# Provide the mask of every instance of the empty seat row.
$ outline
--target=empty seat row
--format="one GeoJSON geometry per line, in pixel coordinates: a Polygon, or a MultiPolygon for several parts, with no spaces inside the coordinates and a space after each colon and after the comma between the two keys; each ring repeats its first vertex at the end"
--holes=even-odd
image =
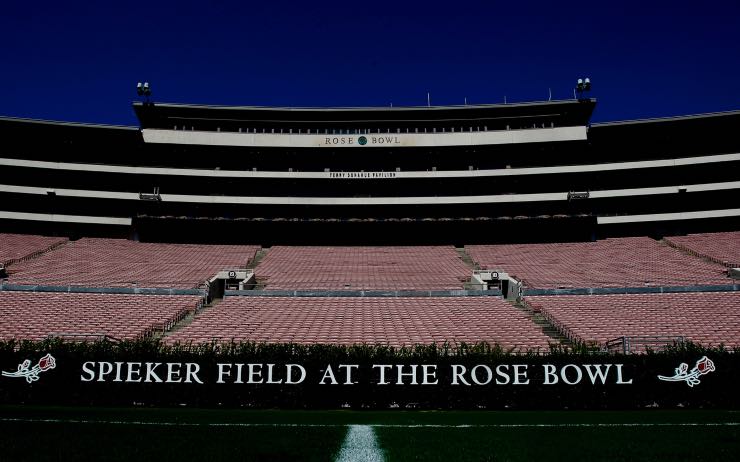
{"type": "Polygon", "coordinates": [[[6,265],[50,249],[67,241],[67,238],[61,237],[51,237],[35,235],[0,233],[0,264],[6,265]]]}
{"type": "MultiPolygon", "coordinates": [[[[731,284],[724,266],[740,259],[740,232],[666,238],[667,242],[681,250],[645,237],[609,239],[591,242],[545,244],[485,245],[466,246],[466,252],[483,268],[504,271],[521,280],[530,288],[636,287],[731,284]],[[707,258],[698,258],[688,251],[707,258]]],[[[19,284],[108,287],[148,287],[195,288],[221,270],[244,268],[259,250],[258,246],[202,245],[145,243],[116,239],[82,239],[67,243],[50,252],[38,254],[64,242],[64,238],[0,234],[0,262],[15,261],[8,269],[10,283],[19,284]],[[20,261],[30,255],[36,257],[20,261]]],[[[462,289],[472,273],[452,246],[328,247],[274,246],[256,269],[257,280],[268,290],[447,290],[462,289]]]]}
{"type": "Polygon", "coordinates": [[[692,256],[647,237],[631,237],[607,239],[593,242],[538,244],[490,245],[466,246],[467,253],[483,268],[504,271],[522,281],[529,288],[647,287],[655,286],[715,285],[730,284],[724,267],[692,256]]]}
{"type": "Polygon", "coordinates": [[[740,346],[740,292],[715,292],[709,293],[620,294],[616,295],[545,296],[525,297],[526,303],[538,310],[567,337],[574,341],[604,343],[619,337],[683,337],[690,341],[708,346],[714,345],[740,346]]]}
{"type": "Polygon", "coordinates": [[[0,292],[0,340],[41,340],[50,336],[77,337],[111,336],[120,339],[134,339],[146,337],[157,331],[161,332],[167,330],[189,312],[196,310],[202,298],[195,296],[107,294],[0,292]]]}
{"type": "Polygon", "coordinates": [[[740,267],[740,231],[732,232],[693,234],[664,238],[667,242],[676,247],[702,257],[710,259],[726,266],[735,267],[740,267]]]}
{"type": "Polygon", "coordinates": [[[13,265],[9,279],[10,283],[19,284],[107,287],[148,287],[193,288],[198,286],[221,270],[244,268],[260,247],[252,246],[172,244],[144,243],[119,239],[102,239],[84,238],[67,244],[61,248],[33,259],[13,265]]]}
{"type": "Polygon", "coordinates": [[[523,313],[501,299],[490,297],[442,297],[438,298],[416,297],[393,298],[329,297],[302,298],[290,297],[228,297],[218,305],[199,314],[192,323],[167,337],[167,341],[173,343],[187,343],[245,341],[277,343],[289,342],[304,344],[324,343],[339,344],[377,344],[400,346],[449,342],[453,344],[485,342],[519,350],[534,349],[547,349],[549,338],[523,313]]]}
{"type": "Polygon", "coordinates": [[[256,278],[266,284],[266,290],[286,289],[327,290],[443,290],[462,289],[471,272],[452,246],[342,247],[299,247],[275,246],[270,249],[266,257],[256,268],[256,278]]]}

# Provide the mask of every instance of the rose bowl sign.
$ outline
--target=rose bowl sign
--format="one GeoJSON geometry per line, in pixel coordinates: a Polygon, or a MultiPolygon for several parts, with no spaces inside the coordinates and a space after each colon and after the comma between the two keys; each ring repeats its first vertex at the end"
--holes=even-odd
{"type": "Polygon", "coordinates": [[[385,135],[379,134],[369,135],[363,135],[323,136],[319,144],[321,146],[379,146],[399,146],[409,144],[403,135],[385,135]]]}
{"type": "Polygon", "coordinates": [[[42,354],[35,364],[26,356],[14,360],[15,366],[3,360],[0,384],[2,404],[33,403],[128,405],[132,404],[304,408],[360,407],[365,408],[411,407],[420,408],[618,408],[660,405],[706,406],[709,399],[724,399],[737,403],[736,395],[722,392],[721,387],[734,388],[734,383],[722,380],[720,375],[707,375],[720,369],[707,355],[698,359],[691,370],[685,361],[674,369],[674,375],[662,375],[669,359],[657,355],[599,356],[580,355],[530,356],[501,355],[496,362],[451,356],[432,361],[415,361],[411,358],[398,358],[394,361],[322,361],[320,357],[297,357],[292,361],[261,361],[253,354],[246,360],[215,355],[205,357],[189,352],[176,354],[164,352],[137,357],[127,354],[74,355],[67,352],[42,354]],[[677,387],[669,382],[685,383],[689,386],[677,387]]]}
{"type": "MultiPolygon", "coordinates": [[[[124,362],[89,362],[82,363],[80,382],[158,383],[177,383],[204,384],[209,380],[216,384],[231,383],[235,384],[300,385],[308,379],[307,369],[300,364],[242,363],[217,363],[215,376],[205,376],[200,365],[196,363],[124,362]]],[[[502,364],[496,365],[478,364],[470,368],[460,364],[451,364],[445,376],[450,386],[527,385],[532,383],[528,364],[502,364]]],[[[573,386],[581,383],[629,385],[634,381],[625,378],[622,364],[568,364],[558,367],[552,364],[543,364],[540,376],[542,385],[554,385],[560,383],[573,386]]],[[[438,366],[434,364],[371,364],[369,373],[370,383],[375,386],[397,385],[404,386],[439,386],[438,366]]],[[[360,383],[358,377],[359,364],[327,364],[314,378],[318,385],[356,385],[360,383]]]]}

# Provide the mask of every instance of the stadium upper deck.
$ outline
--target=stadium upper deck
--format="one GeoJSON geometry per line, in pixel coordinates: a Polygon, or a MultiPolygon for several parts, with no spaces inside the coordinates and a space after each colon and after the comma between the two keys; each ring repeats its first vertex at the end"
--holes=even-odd
{"type": "Polygon", "coordinates": [[[385,234],[397,242],[482,242],[524,238],[536,230],[539,239],[584,239],[611,229],[638,226],[641,233],[678,225],[683,230],[736,226],[739,213],[734,198],[740,185],[740,142],[733,134],[740,121],[740,111],[641,121],[589,124],[595,99],[520,104],[398,108],[339,108],[335,109],[223,107],[151,103],[134,103],[141,127],[117,127],[3,118],[0,122],[3,145],[0,160],[0,219],[12,230],[34,222],[34,230],[82,228],[81,235],[96,232],[123,235],[138,233],[146,239],[238,240],[235,235],[265,244],[287,242],[369,242],[385,234]]]}
{"type": "Polygon", "coordinates": [[[586,138],[586,126],[595,103],[592,99],[539,103],[430,107],[374,108],[279,108],[229,107],[136,103],[134,108],[141,123],[144,140],[150,143],[189,144],[220,146],[299,148],[355,147],[360,148],[471,146],[582,140],[586,138]]]}

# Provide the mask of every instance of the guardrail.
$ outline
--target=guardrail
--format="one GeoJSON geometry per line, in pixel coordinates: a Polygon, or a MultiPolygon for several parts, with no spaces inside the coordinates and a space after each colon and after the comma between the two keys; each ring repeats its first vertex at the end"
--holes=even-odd
{"type": "Polygon", "coordinates": [[[606,342],[604,348],[607,352],[616,353],[628,354],[637,352],[642,353],[648,350],[655,351],[662,351],[668,346],[673,346],[683,344],[687,341],[684,336],[635,336],[631,337],[623,336],[606,342]]]}

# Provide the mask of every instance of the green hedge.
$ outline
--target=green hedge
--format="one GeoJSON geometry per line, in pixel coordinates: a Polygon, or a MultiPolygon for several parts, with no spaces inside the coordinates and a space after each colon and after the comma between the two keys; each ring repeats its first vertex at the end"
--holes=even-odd
{"type": "MultiPolygon", "coordinates": [[[[13,404],[178,406],[324,409],[331,408],[518,409],[622,409],[652,407],[670,408],[679,407],[740,409],[740,399],[737,390],[740,379],[740,351],[721,348],[703,348],[689,343],[660,352],[637,355],[619,355],[594,352],[583,346],[570,349],[554,348],[545,354],[515,354],[487,344],[452,346],[421,346],[398,349],[389,347],[361,345],[351,346],[241,343],[224,345],[168,346],[156,341],[77,343],[50,340],[42,342],[0,342],[0,371],[13,372],[27,358],[34,364],[47,353],[55,358],[55,367],[38,374],[39,380],[29,384],[24,378],[0,377],[0,403],[13,404]],[[109,374],[103,382],[80,380],[91,376],[82,370],[83,362],[197,363],[200,367],[199,376],[204,383],[136,383],[112,382],[109,374]],[[306,370],[306,380],[300,385],[228,383],[235,377],[235,365],[225,383],[215,383],[218,375],[217,363],[240,364],[275,364],[275,371],[284,371],[284,364],[301,364],[306,370]],[[378,385],[378,372],[372,364],[411,365],[437,365],[436,385],[378,385]],[[452,364],[464,366],[468,372],[476,365],[487,365],[493,372],[498,364],[509,373],[509,383],[480,385],[452,385],[452,364]],[[680,363],[687,363],[690,370],[703,355],[711,359],[716,370],[700,377],[701,383],[690,388],[686,382],[667,382],[658,380],[657,375],[672,375],[680,363]],[[559,369],[571,363],[582,371],[583,380],[575,386],[566,384],[544,385],[544,364],[559,369]],[[586,374],[585,364],[612,364],[606,384],[592,384],[586,374]],[[513,364],[526,365],[530,384],[513,385],[513,364]],[[357,384],[343,386],[344,376],[337,367],[340,363],[358,365],[353,377],[357,384]],[[318,384],[330,364],[340,385],[318,384]],[[616,364],[622,364],[623,379],[631,384],[615,384],[616,364]]],[[[486,379],[485,368],[479,368],[479,380],[486,379]]],[[[574,380],[575,367],[570,366],[570,380],[574,380]]]]}

